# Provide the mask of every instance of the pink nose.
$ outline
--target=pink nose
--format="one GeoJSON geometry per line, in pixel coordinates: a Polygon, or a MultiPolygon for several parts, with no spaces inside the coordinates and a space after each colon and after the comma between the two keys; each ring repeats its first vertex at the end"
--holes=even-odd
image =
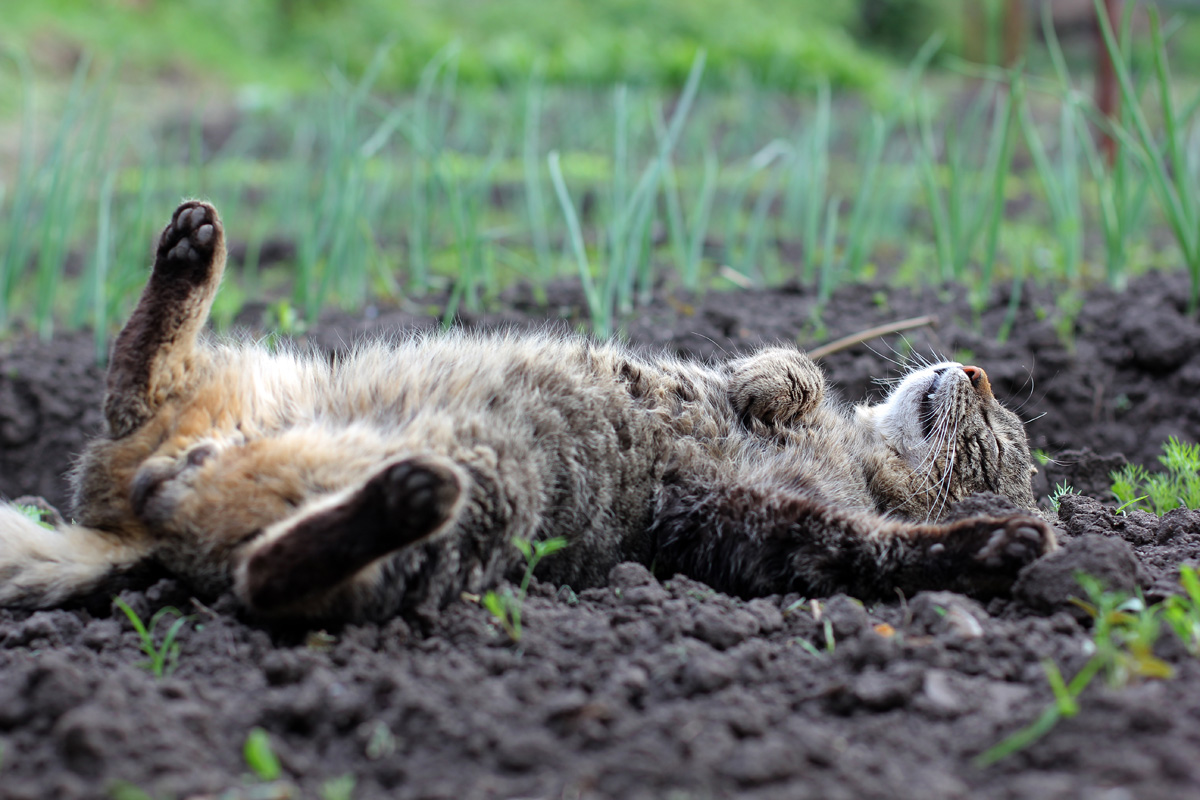
{"type": "Polygon", "coordinates": [[[988,378],[985,371],[981,367],[967,365],[962,368],[970,380],[972,385],[980,395],[985,397],[990,396],[992,392],[988,378]]]}

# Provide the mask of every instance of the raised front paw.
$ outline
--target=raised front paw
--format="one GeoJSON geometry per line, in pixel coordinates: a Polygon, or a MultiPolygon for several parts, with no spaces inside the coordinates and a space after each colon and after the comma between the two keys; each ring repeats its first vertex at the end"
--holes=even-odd
{"type": "Polygon", "coordinates": [[[155,269],[196,282],[207,280],[215,257],[223,247],[223,230],[215,208],[210,204],[195,200],[183,202],[175,211],[170,222],[162,232],[158,246],[155,269]]]}
{"type": "Polygon", "coordinates": [[[777,347],[762,350],[750,356],[731,362],[728,389],[729,398],[736,412],[748,424],[759,422],[768,425],[796,425],[820,405],[825,396],[825,382],[823,373],[808,356],[795,349],[777,347]]]}

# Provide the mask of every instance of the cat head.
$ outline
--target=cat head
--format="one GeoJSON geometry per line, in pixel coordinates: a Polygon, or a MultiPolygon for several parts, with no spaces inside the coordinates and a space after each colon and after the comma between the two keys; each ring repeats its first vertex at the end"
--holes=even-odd
{"type": "Polygon", "coordinates": [[[919,521],[938,520],[952,503],[976,492],[991,492],[1005,496],[1018,505],[1033,510],[1036,506],[1030,482],[1035,469],[1023,424],[1016,414],[1002,406],[994,395],[986,373],[982,368],[944,361],[911,372],[897,384],[882,403],[857,408],[858,419],[868,424],[885,445],[886,455],[871,483],[881,510],[919,521]]]}

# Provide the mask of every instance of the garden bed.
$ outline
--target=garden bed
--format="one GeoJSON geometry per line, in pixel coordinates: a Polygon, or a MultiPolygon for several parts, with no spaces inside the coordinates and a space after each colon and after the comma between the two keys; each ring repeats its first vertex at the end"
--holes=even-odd
{"type": "MultiPolygon", "coordinates": [[[[1151,604],[1178,590],[1178,565],[1200,557],[1200,513],[1114,514],[1106,475],[1126,459],[1151,465],[1168,436],[1200,441],[1200,325],[1184,314],[1188,277],[1180,273],[1138,277],[1126,293],[1088,292],[1077,315],[1038,288],[1026,288],[1006,342],[996,338],[1009,310],[1004,292],[976,319],[959,293],[843,287],[814,322],[812,293],[787,289],[658,299],[625,326],[633,342],[708,358],[779,340],[828,340],[878,324],[933,313],[940,325],[844,350],[823,360],[831,380],[849,401],[880,394],[870,379],[898,376],[901,353],[939,354],[984,366],[998,395],[1027,420],[1031,444],[1048,458],[1035,485],[1042,497],[1063,481],[1084,495],[1062,499],[1062,551],[1029,567],[1013,595],[982,605],[958,595],[927,593],[865,608],[846,597],[733,599],[685,578],[660,581],[639,565],[617,566],[606,588],[580,592],[535,582],[526,603],[522,639],[515,645],[480,605],[460,601],[438,615],[318,632],[264,628],[240,618],[229,598],[193,600],[185,588],[166,578],[120,595],[144,619],[169,604],[192,616],[180,631],[177,667],[161,679],[143,667],[138,637],[121,611],[107,603],[34,613],[0,610],[0,797],[89,799],[140,789],[153,797],[775,797],[802,798],[1083,797],[1121,786],[1135,797],[1182,797],[1200,783],[1200,663],[1165,626],[1153,653],[1174,671],[1173,679],[1134,677],[1115,687],[1099,674],[1078,700],[1079,710],[1039,741],[987,767],[976,761],[980,753],[1033,721],[1055,701],[1043,661],[1051,658],[1068,680],[1089,662],[1095,645],[1073,572],[1085,571],[1128,593],[1140,587],[1151,604]],[[242,747],[256,726],[265,730],[283,771],[270,781],[252,773],[242,747]]],[[[0,491],[10,497],[31,493],[64,502],[63,472],[98,423],[103,381],[90,336],[76,335],[41,343],[17,337],[0,350],[0,491]]],[[[323,318],[305,337],[320,347],[341,348],[358,336],[437,324],[413,307],[323,318]]],[[[462,319],[465,325],[580,324],[578,292],[550,287],[548,315],[521,289],[507,293],[502,310],[462,319]]]]}

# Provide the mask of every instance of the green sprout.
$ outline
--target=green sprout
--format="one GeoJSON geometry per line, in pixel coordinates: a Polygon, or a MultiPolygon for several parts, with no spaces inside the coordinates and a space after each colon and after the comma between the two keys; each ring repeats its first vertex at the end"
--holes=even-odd
{"type": "Polygon", "coordinates": [[[43,510],[36,505],[28,504],[16,504],[15,507],[19,512],[42,527],[50,530],[54,530],[54,526],[43,519],[43,510]]]}
{"type": "Polygon", "coordinates": [[[1062,498],[1068,495],[1076,494],[1075,489],[1065,482],[1056,485],[1054,492],[1049,497],[1050,505],[1056,514],[1058,512],[1060,504],[1062,498]]]}
{"type": "Polygon", "coordinates": [[[1185,564],[1180,567],[1180,583],[1185,591],[1185,595],[1175,595],[1167,599],[1163,605],[1163,617],[1167,623],[1192,655],[1200,658],[1200,578],[1195,567],[1185,564]]]}
{"type": "Polygon", "coordinates": [[[125,781],[114,781],[108,788],[107,792],[111,800],[154,800],[153,795],[132,783],[125,781]]]}
{"type": "Polygon", "coordinates": [[[351,800],[356,784],[356,777],[352,774],[349,773],[324,781],[320,787],[319,794],[322,800],[351,800]]]}
{"type": "Polygon", "coordinates": [[[1165,468],[1166,472],[1152,473],[1140,465],[1129,465],[1110,474],[1113,494],[1121,504],[1119,510],[1123,510],[1128,507],[1148,511],[1160,516],[1175,508],[1200,509],[1200,445],[1185,443],[1173,436],[1163,446],[1163,455],[1159,456],[1159,461],[1165,468]]]}
{"type": "Polygon", "coordinates": [[[541,541],[530,541],[520,538],[513,538],[513,544],[521,552],[526,562],[526,571],[515,595],[507,588],[499,592],[493,590],[486,593],[481,600],[482,605],[492,614],[513,642],[519,642],[522,635],[522,611],[529,584],[537,564],[546,556],[559,551],[567,546],[567,540],[561,536],[541,541]]]}
{"type": "Polygon", "coordinates": [[[282,768],[271,744],[269,734],[262,727],[253,727],[247,736],[243,749],[243,754],[246,764],[257,777],[263,781],[274,781],[282,774],[282,768]]]}
{"type": "Polygon", "coordinates": [[[1077,715],[1080,709],[1078,699],[1097,674],[1104,673],[1110,686],[1117,688],[1137,679],[1170,679],[1176,674],[1172,666],[1153,654],[1153,647],[1159,636],[1164,616],[1175,631],[1186,628],[1194,638],[1200,632],[1200,581],[1193,570],[1184,585],[1189,597],[1179,598],[1174,613],[1170,603],[1147,606],[1142,597],[1105,589],[1100,580],[1078,572],[1076,576],[1088,599],[1071,598],[1072,602],[1087,613],[1093,623],[1091,657],[1069,682],[1064,681],[1057,665],[1050,659],[1043,660],[1042,664],[1055,699],[1034,722],[1010,735],[976,757],[973,762],[980,768],[989,766],[1029,746],[1050,732],[1059,720],[1077,715]]]}
{"type": "Polygon", "coordinates": [[[160,609],[151,616],[148,626],[123,599],[116,597],[113,602],[127,617],[141,639],[141,647],[149,659],[138,665],[150,670],[155,676],[160,678],[174,670],[177,665],[180,648],[176,638],[191,617],[183,615],[177,608],[170,606],[160,609]],[[160,643],[155,644],[155,633],[162,621],[170,615],[177,617],[164,634],[160,643]]]}

